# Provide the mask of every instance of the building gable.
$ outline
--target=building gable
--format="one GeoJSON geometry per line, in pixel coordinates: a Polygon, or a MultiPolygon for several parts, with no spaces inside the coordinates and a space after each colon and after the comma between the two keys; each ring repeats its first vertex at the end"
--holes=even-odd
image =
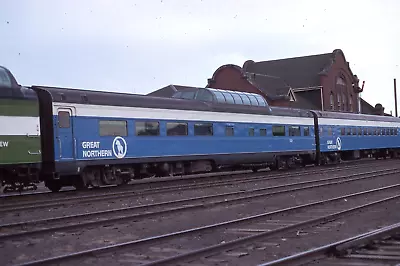
{"type": "Polygon", "coordinates": [[[265,74],[280,77],[289,85],[293,88],[306,88],[320,86],[320,80],[319,75],[325,73],[327,67],[331,64],[333,54],[329,53],[325,54],[290,58],[256,62],[249,60],[244,63],[243,67],[246,72],[265,74]]]}

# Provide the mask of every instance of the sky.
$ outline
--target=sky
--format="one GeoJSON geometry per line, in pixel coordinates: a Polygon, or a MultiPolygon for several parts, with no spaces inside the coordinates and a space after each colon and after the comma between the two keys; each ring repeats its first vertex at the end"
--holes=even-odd
{"type": "Polygon", "coordinates": [[[400,1],[392,0],[338,0],[334,1],[316,0],[252,0],[84,0],[0,0],[0,65],[10,68],[20,85],[43,85],[145,94],[171,84],[204,87],[216,69],[223,64],[236,64],[240,66],[247,60],[261,61],[331,52],[341,48],[352,70],[365,85],[362,97],[371,104],[382,103],[386,112],[394,111],[393,79],[397,78],[400,89],[400,19],[396,18],[400,11],[400,1]]]}

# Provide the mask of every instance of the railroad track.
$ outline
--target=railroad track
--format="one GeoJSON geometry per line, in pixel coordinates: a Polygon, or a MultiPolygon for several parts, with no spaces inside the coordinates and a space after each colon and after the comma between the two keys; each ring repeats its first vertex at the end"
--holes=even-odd
{"type": "Polygon", "coordinates": [[[394,266],[400,264],[400,223],[396,223],[388,226],[352,237],[319,247],[277,260],[259,265],[260,266],[289,266],[293,265],[310,266],[322,265],[327,266],[345,266],[349,265],[372,266],[394,266]]]}
{"type": "MultiPolygon", "coordinates": [[[[0,215],[8,213],[20,211],[20,212],[33,211],[42,208],[50,208],[70,206],[75,206],[86,203],[96,203],[99,201],[128,199],[166,193],[171,193],[192,190],[197,190],[220,187],[236,185],[260,181],[264,182],[269,181],[301,177],[306,179],[312,175],[317,174],[324,173],[324,174],[337,172],[339,170],[341,171],[365,169],[365,164],[360,165],[350,165],[342,167],[324,168],[315,169],[307,171],[276,173],[267,175],[264,173],[252,174],[248,177],[229,178],[228,180],[220,180],[209,182],[205,181],[179,185],[171,185],[162,187],[150,188],[139,190],[140,189],[107,193],[101,193],[90,195],[75,196],[56,199],[52,198],[48,199],[29,201],[22,200],[21,202],[3,203],[0,211],[0,215]]],[[[393,160],[386,163],[368,165],[368,168],[381,167],[393,164],[393,160]]]]}
{"type": "Polygon", "coordinates": [[[180,212],[196,209],[202,209],[208,206],[224,205],[287,193],[324,187],[352,182],[400,173],[400,169],[394,168],[384,170],[347,175],[329,178],[306,181],[254,189],[246,191],[238,191],[227,193],[223,193],[199,197],[195,197],[131,207],[122,208],[65,216],[5,224],[0,224],[0,240],[11,239],[19,237],[26,237],[43,233],[82,228],[86,226],[98,226],[115,222],[121,222],[136,219],[144,218],[152,216],[156,217],[167,213],[180,212]]]}
{"type": "MultiPolygon", "coordinates": [[[[293,173],[306,173],[310,171],[322,171],[328,169],[339,169],[347,166],[361,167],[366,164],[374,164],[378,165],[382,163],[371,159],[365,159],[358,161],[353,161],[343,162],[339,165],[327,165],[315,167],[310,167],[275,171],[271,172],[267,170],[259,171],[258,174],[251,171],[224,172],[190,175],[179,177],[163,177],[150,179],[134,180],[128,185],[119,187],[113,186],[104,186],[99,188],[91,189],[84,191],[77,191],[74,189],[64,188],[64,190],[57,193],[45,192],[46,191],[26,193],[0,194],[0,202],[6,203],[9,202],[29,201],[31,197],[34,199],[38,197],[50,198],[50,200],[71,196],[73,197],[77,195],[89,195],[93,194],[97,195],[105,192],[109,193],[128,192],[136,191],[142,189],[157,188],[161,187],[166,183],[169,185],[177,185],[192,182],[208,182],[217,179],[229,179],[238,176],[239,178],[245,174],[258,176],[262,173],[267,176],[271,175],[293,173]]],[[[386,162],[391,162],[395,160],[389,158],[386,162]]]]}
{"type": "MultiPolygon", "coordinates": [[[[139,262],[144,263],[160,260],[158,263],[171,262],[182,259],[191,257],[206,252],[215,252],[222,248],[226,248],[233,244],[238,244],[241,240],[244,244],[251,240],[247,237],[237,239],[239,235],[244,233],[249,234],[256,238],[263,236],[268,236],[269,231],[277,233],[294,228],[311,224],[313,222],[319,222],[329,219],[364,208],[387,201],[396,199],[400,196],[396,194],[400,184],[395,184],[386,187],[355,193],[320,201],[313,202],[255,215],[229,221],[176,232],[108,246],[104,246],[96,249],[63,255],[59,257],[46,260],[29,263],[25,265],[37,265],[41,263],[55,263],[62,262],[66,259],[90,256],[92,254],[112,251],[124,247],[133,248],[135,252],[128,252],[117,257],[122,257],[122,260],[129,258],[130,262],[134,265],[139,262]],[[197,247],[192,245],[190,252],[183,249],[178,246],[184,247],[195,242],[189,241],[197,238],[199,234],[209,234],[219,239],[213,241],[210,248],[210,243],[197,243],[200,245],[208,245],[205,250],[197,247]],[[281,219],[264,223],[261,219],[277,217],[282,215],[286,215],[285,220],[286,224],[294,223],[287,227],[277,228],[282,221],[281,219]],[[365,200],[369,205],[360,205],[344,212],[343,209],[355,204],[355,201],[340,201],[349,198],[357,199],[358,204],[365,204],[365,200]],[[169,252],[181,254],[182,255],[159,259],[165,255],[165,250],[169,250],[169,252]],[[143,260],[141,253],[146,254],[150,248],[151,251],[147,260],[143,260]],[[243,228],[239,229],[234,227],[247,224],[252,223],[248,228],[243,228]],[[303,211],[302,218],[296,216],[296,211],[303,211]],[[180,243],[173,243],[178,238],[183,238],[180,243]],[[383,201],[382,196],[388,196],[383,201]],[[155,244],[158,240],[161,246],[155,244]],[[215,245],[215,243],[227,242],[215,245]],[[371,200],[376,200],[372,204],[371,200]],[[330,204],[335,206],[325,206],[330,204]],[[322,212],[326,215],[321,216],[322,212]],[[297,222],[293,223],[294,218],[297,222]]],[[[323,186],[334,185],[332,184],[315,184],[306,188],[295,188],[291,190],[270,192],[270,194],[286,193],[303,189],[310,189],[323,186]]],[[[381,176],[397,174],[399,170],[388,170],[377,173],[373,173],[368,177],[383,175],[381,176]]],[[[257,197],[265,197],[269,195],[248,195],[246,199],[253,199],[257,197]]],[[[349,180],[339,180],[339,176],[336,183],[352,182],[349,180]]],[[[212,202],[202,208],[217,204],[212,202]]],[[[195,207],[189,205],[183,208],[188,208],[195,207]]],[[[14,237],[3,236],[5,239],[14,237]]],[[[367,178],[365,175],[357,178],[367,178]]],[[[24,234],[20,234],[19,237],[24,237],[24,234]]],[[[80,261],[81,266],[85,261],[80,261]]],[[[31,233],[27,232],[26,237],[31,233]]],[[[240,199],[231,199],[237,201],[240,199]]],[[[156,216],[160,216],[159,212],[156,216]]]]}
{"type": "MultiPolygon", "coordinates": [[[[124,186],[108,185],[101,186],[97,188],[92,188],[85,190],[79,191],[74,188],[66,187],[62,188],[62,190],[56,193],[50,192],[44,185],[40,188],[46,191],[24,192],[11,192],[4,194],[0,194],[0,199],[9,201],[14,200],[19,200],[25,198],[39,196],[53,197],[54,198],[63,197],[69,195],[97,193],[100,191],[118,191],[127,189],[131,189],[128,187],[135,186],[157,184],[161,184],[166,182],[171,183],[177,183],[194,180],[201,178],[202,180],[207,179],[212,179],[217,177],[226,178],[237,175],[253,173],[253,171],[247,170],[242,171],[226,172],[217,172],[211,173],[197,174],[178,176],[173,176],[157,177],[137,180],[133,180],[128,184],[124,186]]],[[[279,170],[282,171],[295,171],[299,169],[290,169],[288,170],[279,170]]],[[[258,172],[269,172],[269,170],[261,170],[258,172]]],[[[360,163],[366,163],[364,160],[360,163]]]]}
{"type": "MultiPolygon", "coordinates": [[[[237,181],[235,185],[223,183],[219,182],[219,188],[215,190],[215,186],[206,183],[205,186],[196,186],[192,192],[191,188],[184,192],[182,188],[179,193],[169,193],[166,195],[159,192],[158,196],[151,196],[154,191],[149,191],[151,194],[133,194],[129,195],[128,200],[123,201],[121,196],[115,202],[100,204],[92,204],[90,208],[86,205],[80,206],[81,202],[75,202],[69,199],[62,202],[68,206],[60,208],[60,204],[55,202],[42,204],[38,203],[25,206],[28,208],[8,208],[2,205],[3,219],[3,223],[16,223],[22,225],[27,220],[36,220],[41,219],[47,222],[62,219],[54,219],[54,217],[59,217],[66,221],[68,217],[80,217],[80,213],[92,213],[97,217],[101,218],[110,214],[115,215],[118,213],[129,213],[138,209],[145,209],[149,206],[165,207],[166,205],[162,203],[174,202],[176,205],[190,202],[180,199],[185,198],[194,198],[198,200],[215,200],[222,197],[229,197],[270,190],[277,189],[288,188],[301,185],[309,185],[315,182],[332,181],[341,179],[335,179],[342,171],[347,173],[340,177],[359,177],[370,172],[367,171],[359,173],[357,168],[341,170],[331,174],[327,170],[324,174],[331,177],[318,177],[311,175],[299,178],[296,174],[286,176],[283,181],[281,175],[263,179],[257,182],[258,178],[254,179],[237,181]],[[228,191],[231,193],[221,193],[221,191],[228,191]],[[350,175],[354,170],[357,174],[350,175]],[[37,211],[43,207],[43,211],[37,211]],[[305,180],[298,182],[292,181],[305,180]]],[[[384,170],[385,166],[374,167],[379,170],[384,170]],[[384,169],[378,169],[383,167],[384,169]]],[[[116,195],[111,195],[111,199],[114,199],[116,195]]],[[[389,168],[394,170],[398,168],[389,168]]],[[[107,199],[106,197],[103,202],[107,199]]]]}

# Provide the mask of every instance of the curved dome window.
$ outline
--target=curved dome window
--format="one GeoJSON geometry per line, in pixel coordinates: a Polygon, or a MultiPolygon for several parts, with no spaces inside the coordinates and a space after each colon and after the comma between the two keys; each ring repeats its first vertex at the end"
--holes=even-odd
{"type": "Polygon", "coordinates": [[[4,68],[0,67],[0,87],[6,87],[11,88],[12,86],[11,80],[7,72],[4,68]]]}
{"type": "Polygon", "coordinates": [[[172,97],[174,98],[193,99],[202,101],[222,103],[230,104],[243,105],[260,106],[270,108],[267,102],[261,95],[257,94],[238,91],[233,91],[220,89],[208,88],[198,88],[197,91],[192,91],[186,95],[184,91],[179,92],[175,93],[172,97]]]}
{"type": "Polygon", "coordinates": [[[235,101],[235,104],[243,104],[243,102],[242,98],[239,94],[235,93],[233,93],[231,94],[235,101]]]}
{"type": "Polygon", "coordinates": [[[222,98],[221,99],[220,94],[223,94],[225,99],[224,103],[237,104],[245,105],[262,106],[268,106],[268,104],[264,98],[260,95],[258,94],[236,91],[225,90],[209,88],[205,88],[203,89],[198,89],[201,90],[206,90],[215,95],[216,99],[218,99],[218,102],[221,102],[222,98]]]}

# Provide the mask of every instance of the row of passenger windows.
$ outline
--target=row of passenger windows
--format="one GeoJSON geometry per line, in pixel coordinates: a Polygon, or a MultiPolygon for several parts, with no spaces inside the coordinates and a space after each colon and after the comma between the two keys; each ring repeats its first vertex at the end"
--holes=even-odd
{"type": "MultiPolygon", "coordinates": [[[[101,120],[99,123],[100,136],[128,136],[127,121],[115,120],[101,120]]],[[[398,131],[397,128],[372,128],[349,127],[345,128],[340,128],[340,135],[398,135],[398,131]]],[[[159,122],[151,121],[135,121],[135,134],[138,136],[156,136],[160,135],[160,126],[159,122]]],[[[188,124],[184,122],[167,122],[166,124],[167,136],[183,136],[188,135],[188,124]]],[[[213,123],[194,123],[194,135],[199,136],[213,136],[213,123]]],[[[310,127],[288,126],[288,136],[301,136],[301,131],[303,131],[303,136],[310,136],[310,127]]],[[[59,117],[59,128],[66,128],[70,127],[70,116],[68,112],[61,111],[58,113],[59,117]]],[[[286,126],[280,125],[274,125],[272,128],[272,136],[286,136],[286,126]]],[[[333,135],[333,131],[332,127],[320,127],[320,135],[333,135]]],[[[225,126],[225,136],[234,136],[235,132],[234,126],[225,126]]],[[[259,136],[267,136],[267,129],[262,127],[259,131],[259,136]]],[[[248,136],[255,136],[255,128],[248,128],[248,136]]]]}
{"type": "MultiPolygon", "coordinates": [[[[341,128],[340,131],[341,135],[398,135],[398,131],[397,128],[367,128],[354,127],[350,128],[341,128]]],[[[113,136],[118,135],[123,136],[127,136],[127,121],[100,121],[100,136],[113,136]]],[[[159,122],[145,121],[137,121],[135,124],[135,132],[137,136],[156,136],[160,135],[160,127],[159,122]]],[[[166,124],[167,136],[183,136],[188,135],[188,124],[181,122],[167,122],[166,124]]],[[[194,135],[199,136],[213,136],[213,123],[196,123],[194,126],[194,135]]],[[[276,125],[272,127],[272,136],[286,136],[286,126],[276,125]]],[[[301,126],[288,126],[288,136],[301,136],[301,126]]],[[[333,131],[332,127],[320,127],[320,135],[326,135],[331,136],[333,135],[333,131]]],[[[234,136],[235,132],[234,126],[225,126],[225,136],[234,136]]],[[[303,136],[310,136],[310,129],[308,126],[303,128],[303,136]]],[[[267,136],[267,129],[262,127],[259,131],[259,136],[267,136]]],[[[255,136],[255,128],[248,128],[248,136],[255,136]]]]}
{"type": "Polygon", "coordinates": [[[341,128],[341,135],[398,135],[398,131],[397,128],[365,128],[357,127],[359,128],[354,127],[352,128],[341,128]]]}
{"type": "MultiPolygon", "coordinates": [[[[128,136],[127,121],[121,121],[103,120],[99,122],[100,136],[128,136]]],[[[159,122],[149,121],[135,121],[135,134],[138,136],[156,136],[160,135],[160,126],[159,122]]],[[[188,124],[183,122],[166,122],[166,130],[167,136],[183,136],[188,135],[188,124]]],[[[194,135],[199,136],[213,136],[213,123],[194,123],[194,135]]],[[[272,126],[272,136],[286,136],[286,126],[272,126]]],[[[301,136],[301,130],[300,126],[289,126],[289,136],[301,136]]],[[[234,136],[235,132],[234,126],[225,126],[225,136],[234,136]]],[[[259,136],[267,136],[267,129],[262,127],[259,131],[259,136]]],[[[304,136],[310,136],[310,128],[304,126],[303,131],[304,136]]],[[[255,136],[255,128],[248,128],[248,136],[255,136]]]]}
{"type": "MultiPolygon", "coordinates": [[[[127,121],[100,121],[99,128],[100,136],[128,136],[127,121]]],[[[147,121],[135,121],[135,134],[138,136],[156,136],[160,135],[160,127],[159,122],[147,121]]],[[[188,135],[188,124],[180,122],[168,122],[166,124],[167,136],[183,136],[188,135]]],[[[194,134],[198,136],[206,136],[213,135],[213,130],[212,123],[195,123],[194,126],[194,134]]]]}

